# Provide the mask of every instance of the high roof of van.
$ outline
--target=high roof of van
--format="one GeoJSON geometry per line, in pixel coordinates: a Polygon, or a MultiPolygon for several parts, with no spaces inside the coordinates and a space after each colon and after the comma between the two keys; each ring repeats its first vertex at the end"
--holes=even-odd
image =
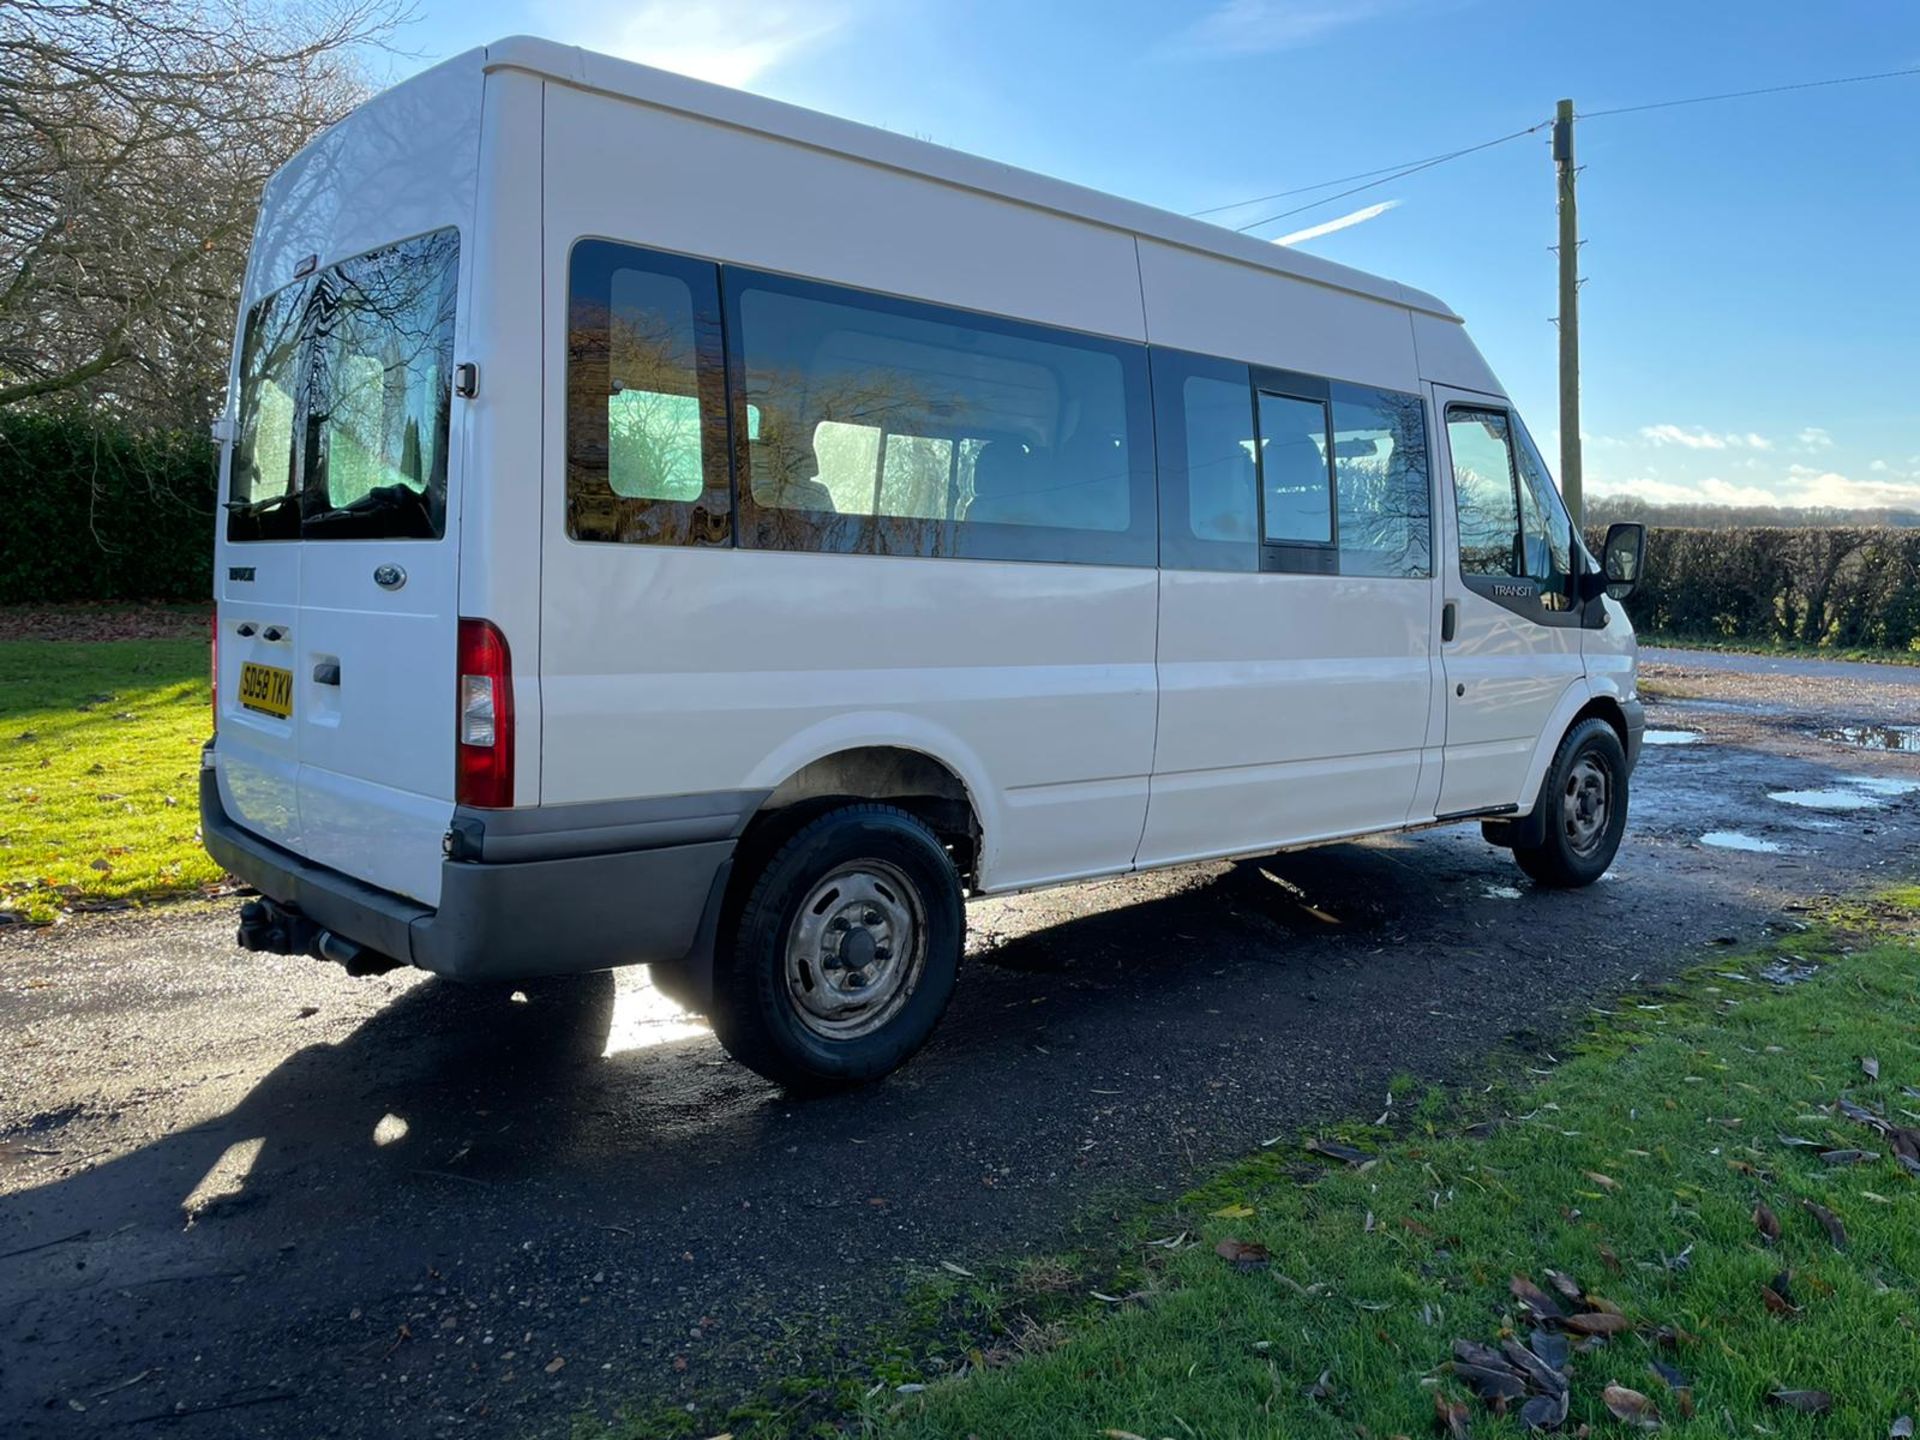
{"type": "MultiPolygon", "coordinates": [[[[758,133],[1108,227],[1455,321],[1460,318],[1438,298],[1404,284],[1200,221],[1041,174],[767,98],[536,37],[510,36],[483,48],[484,69],[518,69],[553,81],[758,133]]],[[[471,54],[447,63],[472,63],[471,54]]]]}

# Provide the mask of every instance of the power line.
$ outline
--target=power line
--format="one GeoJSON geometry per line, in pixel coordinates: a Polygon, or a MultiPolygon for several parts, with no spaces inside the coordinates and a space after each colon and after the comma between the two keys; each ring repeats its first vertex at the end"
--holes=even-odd
{"type": "Polygon", "coordinates": [[[1532,126],[1489,140],[1406,165],[1367,182],[1308,203],[1232,228],[1241,233],[1359,193],[1459,158],[1525,137],[1548,127],[1552,121],[1542,121],[1532,126]]]}
{"type": "MultiPolygon", "coordinates": [[[[1543,122],[1487,141],[1415,160],[1189,212],[1192,219],[1264,202],[1305,194],[1354,181],[1368,182],[1232,228],[1242,233],[1457,159],[1548,129],[1552,121],[1543,122]]],[[[1578,118],[1589,119],[1858,83],[1920,76],[1920,66],[1902,69],[1681,98],[1580,112],[1578,118]]]]}
{"type": "Polygon", "coordinates": [[[1705,103],[1887,79],[1920,76],[1920,67],[1903,69],[1713,94],[1590,111],[1580,111],[1578,118],[1587,119],[1705,103]]]}

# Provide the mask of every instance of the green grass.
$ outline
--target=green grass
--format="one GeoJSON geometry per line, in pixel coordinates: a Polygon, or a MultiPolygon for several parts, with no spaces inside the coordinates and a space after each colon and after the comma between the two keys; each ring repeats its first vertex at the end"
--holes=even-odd
{"type": "Polygon", "coordinates": [[[108,907],[190,894],[221,877],[198,841],[197,778],[199,748],[210,731],[206,642],[202,639],[156,639],[114,642],[0,641],[0,909],[43,923],[64,910],[108,907]]]}
{"type": "MultiPolygon", "coordinates": [[[[1571,1430],[1631,1434],[1600,1405],[1599,1390],[1611,1380],[1651,1396],[1673,1435],[1885,1436],[1894,1417],[1920,1409],[1920,1186],[1893,1162],[1888,1143],[1828,1109],[1843,1091],[1906,1124],[1920,1123],[1920,1033],[1920,888],[1775,947],[1820,964],[1815,978],[1782,988],[1757,978],[1763,956],[1726,957],[1658,993],[1623,1002],[1580,1044],[1498,1096],[1431,1098],[1388,1134],[1360,1124],[1341,1133],[1379,1158],[1361,1170],[1282,1145],[1233,1167],[1187,1198],[1169,1227],[1189,1231],[1177,1249],[1146,1247],[1136,1291],[1061,1342],[1000,1369],[987,1364],[907,1398],[887,1389],[863,1415],[868,1432],[894,1436],[1389,1436],[1433,1433],[1435,1391],[1468,1398],[1446,1367],[1455,1337],[1487,1342],[1528,1329],[1508,1288],[1510,1275],[1559,1269],[1625,1310],[1636,1329],[1575,1360],[1571,1430]],[[1782,1133],[1881,1152],[1878,1162],[1839,1168],[1778,1142],[1782,1133]],[[1775,1387],[1830,1390],[1837,1408],[1820,1419],[1785,1412],[1765,1399],[1775,1387]],[[1691,1379],[1696,1418],[1687,1421],[1648,1363],[1658,1355],[1691,1379]],[[1264,1243],[1271,1265],[1242,1273],[1215,1252],[1227,1238],[1264,1243]],[[1850,1245],[1838,1251],[1800,1200],[1820,1202],[1843,1218],[1850,1245]],[[1798,1315],[1770,1313],[1761,1289],[1787,1269],[1798,1315]],[[1763,1199],[1782,1223],[1780,1244],[1766,1246],[1751,1217],[1763,1199]],[[1466,1122],[1504,1111],[1504,1122],[1475,1139],[1466,1122]],[[1660,1326],[1683,1333],[1677,1348],[1655,1348],[1660,1326]],[[1876,1056],[1882,1079],[1869,1081],[1859,1060],[1876,1056]]],[[[1498,1418],[1472,1401],[1476,1436],[1521,1435],[1517,1418],[1498,1418]]]]}
{"type": "Polygon", "coordinates": [[[1881,647],[1844,647],[1760,639],[1707,640],[1696,637],[1679,637],[1640,632],[1637,637],[1642,646],[1736,654],[1751,654],[1920,666],[1920,648],[1903,650],[1881,647]]]}

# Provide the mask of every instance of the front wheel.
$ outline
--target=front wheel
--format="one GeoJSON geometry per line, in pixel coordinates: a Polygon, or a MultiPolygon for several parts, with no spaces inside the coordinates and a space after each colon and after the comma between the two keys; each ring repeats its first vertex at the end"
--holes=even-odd
{"type": "Polygon", "coordinates": [[[1515,848],[1515,860],[1532,879],[1544,886],[1567,888],[1591,885],[1611,866],[1623,834],[1627,815],[1629,787],[1625,751],[1615,730],[1603,719],[1589,718],[1574,726],[1563,739],[1543,781],[1541,798],[1543,833],[1539,844],[1515,848]]]}
{"type": "Polygon", "coordinates": [[[752,881],[715,966],[712,1018],[717,1036],[733,1058],[790,1089],[817,1090],[875,1080],[903,1064],[927,1040],[952,995],[964,938],[964,911],[958,876],[938,838],[918,819],[895,807],[865,803],[834,809],[810,821],[775,852],[752,881]]]}

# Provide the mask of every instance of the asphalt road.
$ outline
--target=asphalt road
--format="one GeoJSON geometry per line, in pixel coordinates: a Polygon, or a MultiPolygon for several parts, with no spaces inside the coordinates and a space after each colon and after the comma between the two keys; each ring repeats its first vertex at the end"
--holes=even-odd
{"type": "Polygon", "coordinates": [[[1743,675],[1782,676],[1849,681],[1892,687],[1920,687],[1920,665],[1882,664],[1794,655],[1754,655],[1729,652],[1643,647],[1639,653],[1643,664],[1743,675]]]}
{"type": "Polygon", "coordinates": [[[1460,1079],[1500,1046],[1549,1047],[1594,1003],[1692,960],[1717,939],[1758,937],[1790,901],[1895,877],[1920,838],[1920,757],[1857,749],[1817,738],[1837,722],[1912,710],[1905,675],[1740,698],[1738,679],[1714,672],[1704,705],[1668,698],[1653,713],[1662,733],[1637,772],[1629,840],[1607,880],[1583,893],[1539,892],[1470,829],[1429,831],[1236,866],[1210,865],[973,906],[971,958],[942,1031],[921,1058],[884,1085],[797,1104],[727,1061],[711,1038],[631,973],[517,1001],[409,975],[354,981],[317,962],[246,955],[231,946],[232,905],[99,918],[0,939],[0,1434],[26,1436],[163,1433],[180,1436],[522,1436],[564,1431],[574,1414],[747,1392],[801,1368],[885,1318],[908,1284],[947,1261],[984,1269],[1101,1232],[1114,1212],[1177,1195],[1215,1163],[1323,1118],[1381,1111],[1393,1075],[1460,1079]],[[1770,795],[1831,790],[1853,809],[1805,808],[1770,795]],[[1760,843],[1754,852],[1701,844],[1721,831],[1760,843]]]}

